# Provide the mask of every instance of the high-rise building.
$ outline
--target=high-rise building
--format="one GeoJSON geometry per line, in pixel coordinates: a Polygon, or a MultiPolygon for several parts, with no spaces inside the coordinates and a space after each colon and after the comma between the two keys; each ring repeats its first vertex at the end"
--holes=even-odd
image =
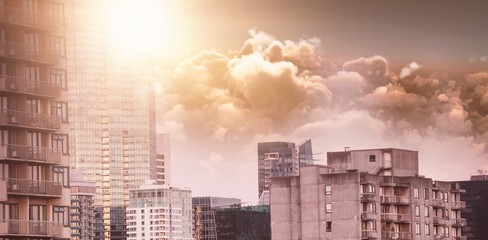
{"type": "Polygon", "coordinates": [[[128,240],[140,240],[144,239],[149,240],[153,239],[166,240],[193,240],[192,233],[192,204],[191,191],[187,189],[180,189],[163,185],[149,184],[149,183],[136,190],[130,190],[130,202],[127,212],[128,240]]]}
{"type": "Polygon", "coordinates": [[[153,79],[145,67],[146,62],[140,59],[135,60],[131,54],[121,54],[110,41],[109,19],[110,11],[119,1],[101,0],[66,0],[66,28],[68,64],[67,72],[69,83],[70,114],[71,130],[70,141],[71,153],[70,158],[72,166],[83,171],[87,180],[96,184],[95,209],[95,223],[103,226],[95,225],[95,239],[126,239],[125,210],[129,203],[129,189],[135,189],[149,179],[157,180],[156,158],[155,115],[153,79]]]}
{"type": "Polygon", "coordinates": [[[461,211],[467,204],[460,199],[463,191],[458,183],[436,181],[418,175],[418,152],[398,149],[370,149],[327,153],[328,166],[311,165],[302,167],[299,176],[273,178],[270,190],[270,196],[272,239],[359,239],[451,239],[462,240],[467,238],[462,235],[462,227],[466,225],[466,219],[461,217],[461,211]]]}
{"type": "Polygon", "coordinates": [[[258,143],[258,195],[265,203],[266,196],[269,189],[270,181],[270,177],[281,176],[295,176],[299,175],[299,169],[301,165],[306,165],[313,164],[313,156],[311,140],[309,139],[297,145],[295,143],[283,142],[268,142],[258,143]]]}
{"type": "Polygon", "coordinates": [[[215,210],[218,208],[224,208],[233,206],[235,207],[240,206],[242,200],[234,198],[212,197],[192,197],[192,205],[194,217],[193,218],[193,227],[194,233],[193,235],[196,240],[217,240],[216,226],[215,217],[215,210]]]}
{"type": "Polygon", "coordinates": [[[0,4],[0,239],[66,239],[70,237],[69,211],[70,201],[68,135],[69,129],[67,107],[68,103],[66,69],[64,2],[60,0],[2,0],[0,4]]]}
{"type": "Polygon", "coordinates": [[[488,236],[488,229],[486,223],[486,219],[488,219],[488,175],[475,175],[477,176],[472,176],[470,181],[463,181],[459,182],[461,188],[465,190],[465,192],[461,193],[461,200],[466,202],[466,208],[461,211],[463,218],[466,218],[467,226],[462,229],[468,240],[479,240],[486,239],[486,236],[488,236]]]}
{"type": "Polygon", "coordinates": [[[271,240],[271,231],[270,220],[269,205],[258,205],[256,206],[234,207],[229,207],[216,210],[215,214],[217,238],[220,240],[271,240]]]}
{"type": "Polygon", "coordinates": [[[166,184],[171,185],[171,157],[170,138],[170,134],[157,134],[156,140],[157,162],[157,179],[156,179],[159,184],[166,184]]]}
{"type": "Polygon", "coordinates": [[[71,234],[71,240],[94,240],[94,198],[96,191],[96,187],[94,182],[89,182],[85,181],[82,171],[77,169],[71,169],[70,183],[71,189],[71,215],[70,213],[72,233],[71,234]]]}

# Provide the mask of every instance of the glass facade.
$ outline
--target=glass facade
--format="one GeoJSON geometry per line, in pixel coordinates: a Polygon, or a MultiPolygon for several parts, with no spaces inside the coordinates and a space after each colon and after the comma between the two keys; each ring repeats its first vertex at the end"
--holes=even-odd
{"type": "MultiPolygon", "coordinates": [[[[155,119],[153,78],[146,70],[143,61],[137,61],[130,55],[119,54],[108,41],[107,26],[108,5],[115,2],[107,0],[103,1],[95,0],[82,1],[66,0],[67,39],[66,44],[68,60],[67,74],[69,87],[71,133],[70,137],[71,149],[70,159],[73,167],[83,170],[87,181],[96,182],[95,204],[98,208],[95,215],[103,219],[103,238],[119,239],[125,237],[125,209],[128,205],[130,189],[135,189],[149,179],[156,179],[155,124],[155,119]]],[[[97,238],[102,238],[100,228],[95,227],[97,238]]],[[[101,223],[96,219],[94,223],[101,223]]]]}

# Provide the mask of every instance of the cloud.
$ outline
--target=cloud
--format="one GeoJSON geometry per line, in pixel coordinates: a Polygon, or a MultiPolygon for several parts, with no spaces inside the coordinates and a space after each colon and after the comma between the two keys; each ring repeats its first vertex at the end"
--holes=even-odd
{"type": "Polygon", "coordinates": [[[375,56],[366,58],[362,57],[357,59],[346,62],[343,64],[342,69],[343,71],[356,72],[366,79],[373,87],[377,87],[383,85],[387,82],[387,76],[389,71],[388,66],[387,60],[381,56],[375,56]]]}
{"type": "Polygon", "coordinates": [[[412,62],[407,66],[401,69],[399,76],[400,78],[404,78],[409,76],[421,67],[421,65],[420,65],[414,61],[415,62],[412,62]]]}

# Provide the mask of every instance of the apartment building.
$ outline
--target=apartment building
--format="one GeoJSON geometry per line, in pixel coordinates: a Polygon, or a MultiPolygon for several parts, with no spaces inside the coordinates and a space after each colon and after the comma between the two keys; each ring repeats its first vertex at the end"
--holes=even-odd
{"type": "Polygon", "coordinates": [[[67,93],[65,38],[64,25],[64,1],[58,0],[1,0],[0,5],[0,239],[68,239],[71,231],[69,215],[70,197],[69,172],[67,93]]]}
{"type": "Polygon", "coordinates": [[[71,233],[71,240],[94,240],[94,199],[96,191],[96,186],[94,182],[89,182],[85,181],[82,171],[78,169],[72,169],[70,178],[71,192],[71,211],[70,215],[72,232],[71,233]]]}
{"type": "Polygon", "coordinates": [[[151,240],[193,240],[192,233],[192,219],[191,190],[171,187],[164,185],[157,185],[153,183],[148,183],[135,190],[130,190],[130,202],[127,211],[127,228],[128,240],[140,240],[144,239],[151,240]]]}
{"type": "Polygon", "coordinates": [[[271,181],[270,178],[280,176],[295,176],[299,175],[299,167],[302,165],[313,164],[313,155],[311,142],[310,138],[299,144],[287,142],[268,142],[258,143],[258,195],[260,198],[262,203],[267,204],[269,186],[271,181]]]}
{"type": "Polygon", "coordinates": [[[467,239],[462,233],[462,227],[466,226],[466,219],[461,217],[461,210],[466,207],[466,203],[460,199],[463,191],[458,183],[436,181],[418,175],[418,151],[391,149],[349,150],[342,152],[331,152],[327,154],[328,166],[302,166],[300,176],[273,178],[270,190],[272,239],[403,239],[407,240],[467,239]]]}

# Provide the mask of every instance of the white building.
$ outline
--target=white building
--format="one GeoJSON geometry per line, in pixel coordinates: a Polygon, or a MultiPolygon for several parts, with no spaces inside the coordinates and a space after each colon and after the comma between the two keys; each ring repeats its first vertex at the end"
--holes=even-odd
{"type": "Polygon", "coordinates": [[[127,210],[127,240],[139,240],[143,239],[152,240],[192,240],[192,203],[191,190],[174,188],[166,185],[158,185],[151,183],[147,183],[138,189],[130,191],[130,196],[129,207],[127,210]]]}

